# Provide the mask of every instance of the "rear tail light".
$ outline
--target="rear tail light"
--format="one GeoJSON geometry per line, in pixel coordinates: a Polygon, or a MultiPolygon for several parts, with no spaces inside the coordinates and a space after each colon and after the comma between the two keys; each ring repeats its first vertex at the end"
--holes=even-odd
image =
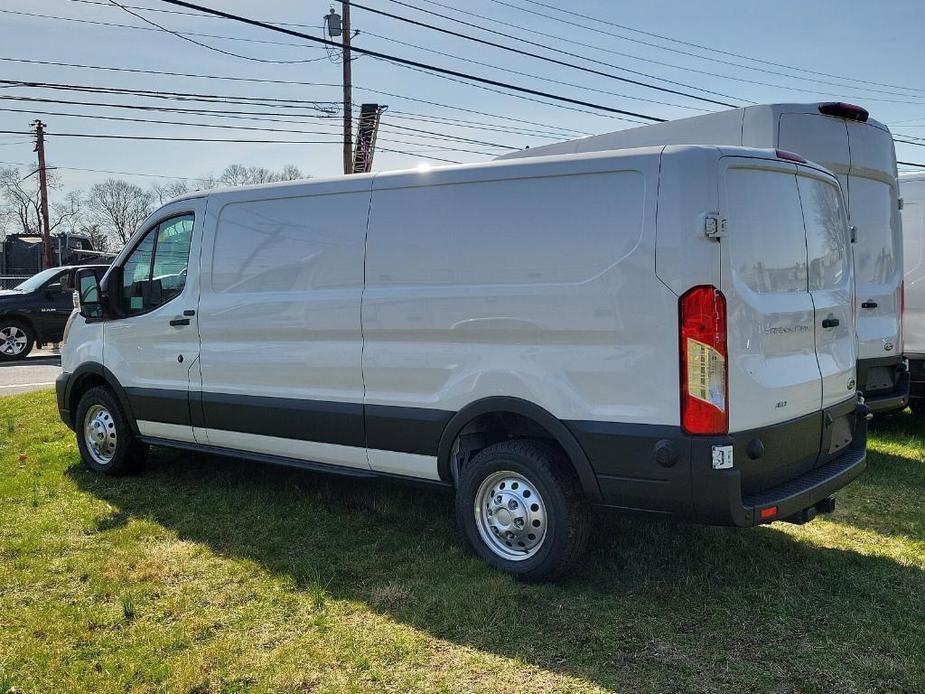
{"type": "Polygon", "coordinates": [[[866,123],[870,113],[865,109],[859,106],[842,102],[827,102],[819,105],[818,109],[821,114],[834,116],[866,123]]]}
{"type": "Polygon", "coordinates": [[[681,395],[681,420],[683,429],[689,434],[725,434],[728,430],[727,343],[725,297],[716,287],[703,285],[692,288],[679,299],[680,367],[681,395]]]}

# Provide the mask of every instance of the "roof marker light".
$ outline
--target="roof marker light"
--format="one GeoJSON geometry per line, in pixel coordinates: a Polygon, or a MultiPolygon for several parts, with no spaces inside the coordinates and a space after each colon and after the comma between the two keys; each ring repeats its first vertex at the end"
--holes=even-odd
{"type": "Polygon", "coordinates": [[[779,149],[775,151],[777,158],[795,162],[800,163],[805,163],[808,161],[801,156],[795,153],[788,151],[779,149]]]}
{"type": "Polygon", "coordinates": [[[839,117],[860,122],[867,122],[870,113],[865,109],[859,106],[843,102],[827,102],[819,105],[818,109],[821,114],[839,117]]]}

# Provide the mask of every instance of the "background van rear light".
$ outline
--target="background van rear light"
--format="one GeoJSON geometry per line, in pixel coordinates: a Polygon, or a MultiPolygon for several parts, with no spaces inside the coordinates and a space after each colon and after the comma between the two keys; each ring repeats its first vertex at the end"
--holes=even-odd
{"type": "Polygon", "coordinates": [[[784,160],[793,161],[799,163],[805,163],[808,161],[806,159],[798,154],[789,151],[777,149],[775,152],[777,157],[784,160]]]}
{"type": "Polygon", "coordinates": [[[692,288],[679,299],[681,421],[683,429],[689,434],[724,434],[728,432],[728,388],[726,304],[723,294],[713,286],[703,285],[692,288]]]}
{"type": "Polygon", "coordinates": [[[861,122],[867,122],[870,113],[865,109],[859,106],[842,102],[829,102],[819,105],[818,109],[821,114],[840,117],[861,122]]]}

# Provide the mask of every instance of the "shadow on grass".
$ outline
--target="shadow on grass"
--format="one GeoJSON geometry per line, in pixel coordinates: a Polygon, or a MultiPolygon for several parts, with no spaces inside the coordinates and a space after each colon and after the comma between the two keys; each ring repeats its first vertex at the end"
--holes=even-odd
{"type": "Polygon", "coordinates": [[[602,511],[594,513],[592,547],[573,573],[555,585],[524,585],[496,572],[467,554],[453,526],[451,494],[373,480],[342,478],[206,456],[155,450],[144,476],[117,480],[93,475],[75,463],[67,472],[81,488],[117,507],[112,520],[102,525],[116,527],[132,517],[149,519],[224,556],[251,559],[306,591],[322,588],[333,597],[365,602],[374,610],[443,639],[621,689],[688,689],[694,682],[705,691],[748,684],[757,690],[816,691],[871,689],[872,680],[887,688],[915,690],[924,681],[921,645],[925,640],[925,571],[883,558],[821,547],[769,527],[742,531],[637,520],[602,511]]]}

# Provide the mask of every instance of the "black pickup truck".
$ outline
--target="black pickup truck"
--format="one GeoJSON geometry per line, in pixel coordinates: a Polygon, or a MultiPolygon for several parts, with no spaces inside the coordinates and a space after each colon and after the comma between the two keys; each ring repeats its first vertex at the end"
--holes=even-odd
{"type": "Polygon", "coordinates": [[[13,361],[25,358],[35,345],[60,342],[68,319],[73,309],[74,274],[77,269],[93,268],[99,278],[105,273],[107,265],[78,265],[52,268],[42,271],[10,290],[0,290],[0,361],[13,361]]]}

